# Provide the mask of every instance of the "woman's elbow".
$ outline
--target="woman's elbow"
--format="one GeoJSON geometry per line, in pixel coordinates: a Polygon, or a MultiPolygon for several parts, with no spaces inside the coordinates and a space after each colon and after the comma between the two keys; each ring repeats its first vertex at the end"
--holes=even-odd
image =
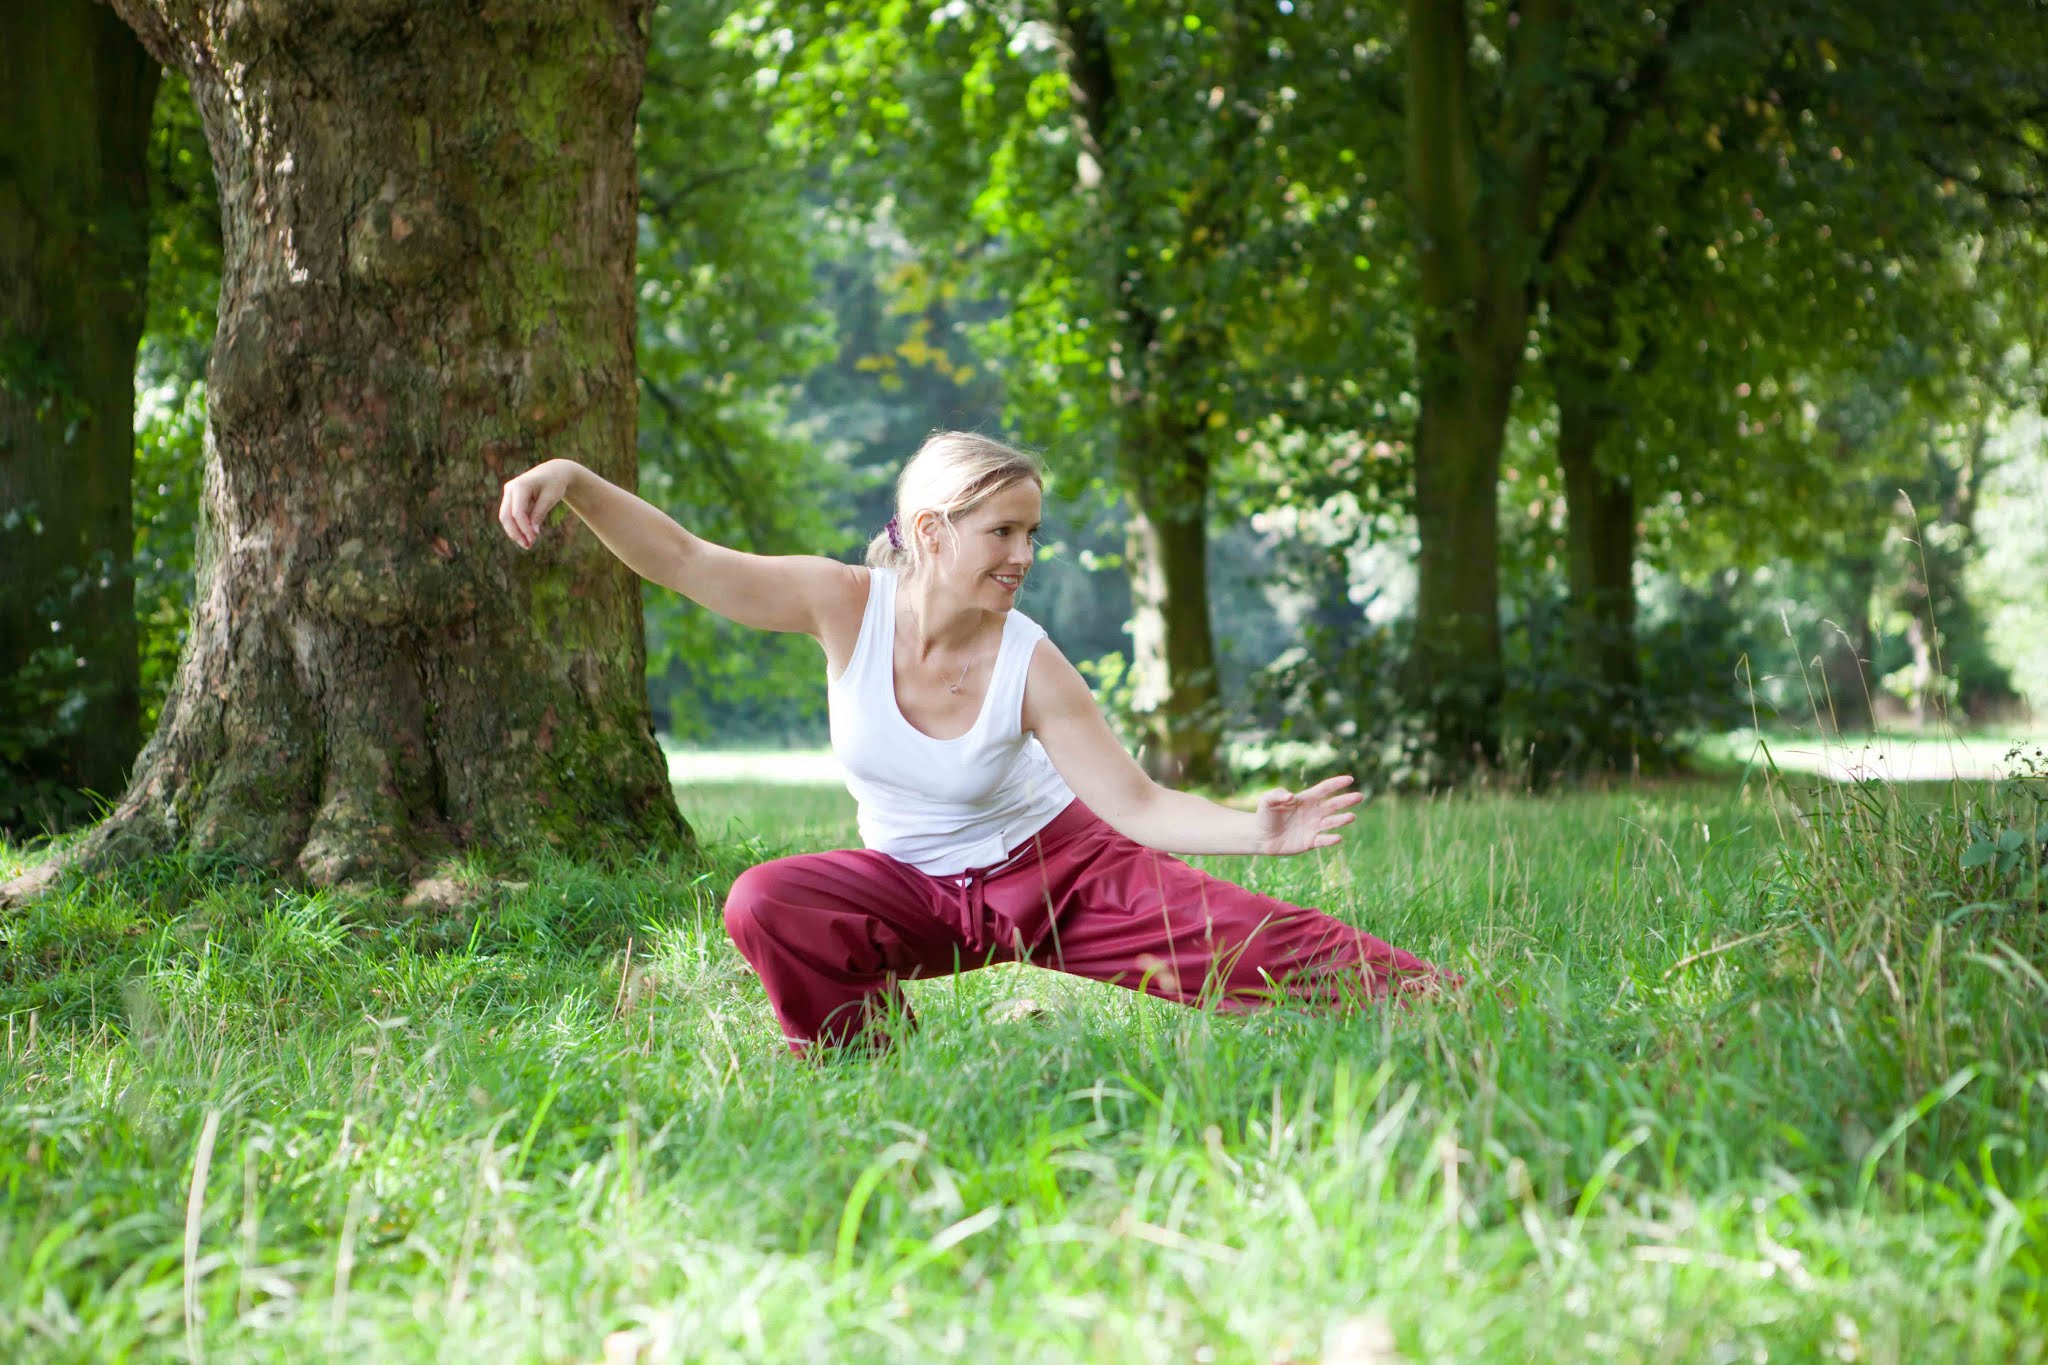
{"type": "Polygon", "coordinates": [[[1120,785],[1088,804],[1101,819],[1119,834],[1140,843],[1150,844],[1156,832],[1159,801],[1166,791],[1148,778],[1125,785],[1120,785]]]}

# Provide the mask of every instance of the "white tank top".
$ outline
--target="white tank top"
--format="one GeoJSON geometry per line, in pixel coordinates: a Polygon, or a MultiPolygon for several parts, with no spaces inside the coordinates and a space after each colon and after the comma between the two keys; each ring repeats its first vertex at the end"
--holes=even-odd
{"type": "Polygon", "coordinates": [[[910,725],[896,702],[893,673],[897,572],[871,568],[870,587],[859,636],[846,670],[827,685],[831,743],[857,804],[858,827],[865,847],[891,855],[932,876],[947,876],[1000,863],[1075,799],[1036,739],[1022,731],[1021,710],[1029,661],[1045,630],[1015,609],[1006,614],[998,656],[980,713],[967,733],[948,740],[934,739],[910,725]]]}

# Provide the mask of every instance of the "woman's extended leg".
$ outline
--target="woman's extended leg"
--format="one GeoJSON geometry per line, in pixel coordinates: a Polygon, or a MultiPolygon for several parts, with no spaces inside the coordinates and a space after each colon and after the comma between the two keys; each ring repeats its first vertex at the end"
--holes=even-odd
{"type": "Polygon", "coordinates": [[[1330,1004],[1428,990],[1456,981],[1429,963],[1323,913],[1247,890],[1123,837],[1092,815],[1050,839],[1039,870],[1057,912],[1027,958],[1033,963],[1194,1005],[1212,1003],[1224,1011],[1246,1010],[1284,998],[1330,1004]]]}
{"type": "Polygon", "coordinates": [[[789,856],[749,868],[736,880],[725,905],[724,922],[735,943],[761,977],[791,1050],[801,1053],[814,1044],[840,1045],[860,1037],[882,1016],[895,1008],[908,1012],[899,981],[946,974],[980,963],[936,902],[932,880],[887,855],[862,849],[789,856]]]}

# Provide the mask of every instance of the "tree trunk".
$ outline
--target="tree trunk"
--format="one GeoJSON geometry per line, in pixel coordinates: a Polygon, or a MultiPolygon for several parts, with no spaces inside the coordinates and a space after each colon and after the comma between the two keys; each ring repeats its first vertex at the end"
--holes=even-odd
{"type": "MultiPolygon", "coordinates": [[[[1134,199],[1122,190],[1127,178],[1112,123],[1119,114],[1117,81],[1104,17],[1091,3],[1067,3],[1059,9],[1081,154],[1076,174],[1084,192],[1097,204],[1108,228],[1105,244],[1123,346],[1111,366],[1111,401],[1122,417],[1115,463],[1130,512],[1126,557],[1132,592],[1133,679],[1135,698],[1145,729],[1142,763],[1155,779],[1174,785],[1213,783],[1223,776],[1219,686],[1207,591],[1206,530],[1210,477],[1199,433],[1183,430],[1172,414],[1187,376],[1206,369],[1202,348],[1211,336],[1204,328],[1184,327],[1176,344],[1162,341],[1159,311],[1148,286],[1134,199]]],[[[1206,237],[1217,225],[1204,223],[1206,237]]]]}
{"type": "Polygon", "coordinates": [[[327,882],[403,874],[450,847],[499,853],[541,841],[573,851],[684,835],[649,726],[637,582],[579,527],[520,553],[494,521],[501,482],[545,456],[571,456],[621,486],[634,485],[634,115],[645,65],[647,0],[505,0],[487,7],[416,0],[284,0],[219,8],[192,0],[115,0],[154,52],[185,70],[200,108],[220,185],[225,243],[219,329],[209,368],[208,455],[194,617],[179,676],[125,798],[87,856],[115,857],[180,841],[327,882]]]}
{"type": "Polygon", "coordinates": [[[0,711],[0,823],[17,819],[29,828],[67,813],[60,795],[76,788],[118,794],[139,741],[139,674],[132,571],[133,378],[137,343],[143,326],[148,245],[147,148],[159,67],[117,15],[91,0],[38,0],[0,7],[0,50],[7,54],[0,100],[0,711]]]}
{"type": "Polygon", "coordinates": [[[1849,556],[1843,563],[1848,579],[1847,596],[1848,620],[1842,624],[1826,623],[1818,663],[1825,691],[1820,704],[1827,709],[1823,721],[1838,733],[1865,732],[1873,727],[1871,696],[1874,683],[1866,670],[1875,652],[1875,638],[1870,601],[1875,590],[1879,561],[1876,552],[1849,556]]]}
{"type": "Polygon", "coordinates": [[[1654,106],[1670,74],[1672,45],[1694,22],[1698,0],[1680,0],[1658,39],[1627,74],[1581,76],[1593,54],[1572,51],[1580,32],[1565,0],[1525,0],[1514,7],[1508,38],[1497,59],[1475,67],[1466,0],[1408,0],[1405,129],[1407,188],[1417,242],[1421,411],[1416,441],[1418,526],[1421,542],[1413,672],[1433,716],[1437,755],[1454,765],[1498,760],[1503,669],[1498,611],[1497,476],[1507,420],[1541,283],[1558,275],[1612,177],[1631,131],[1654,106]],[[1602,139],[1590,150],[1559,141],[1559,102],[1584,96],[1606,106],[1602,139]],[[1480,71],[1495,84],[1492,98],[1475,99],[1471,87],[1480,71]],[[1483,103],[1495,118],[1482,132],[1476,110],[1483,103]],[[1554,169],[1571,174],[1568,189],[1554,169]]]}
{"type": "Polygon", "coordinates": [[[1206,517],[1208,471],[1193,440],[1170,433],[1127,438],[1127,446],[1137,452],[1159,449],[1158,459],[1136,458],[1125,484],[1134,507],[1126,541],[1131,580],[1134,702],[1146,722],[1143,764],[1158,781],[1175,786],[1213,783],[1221,778],[1221,714],[1213,634],[1208,611],[1206,517]]]}
{"type": "Polygon", "coordinates": [[[1410,672],[1430,720],[1435,754],[1454,769],[1497,763],[1501,754],[1500,705],[1504,689],[1502,637],[1499,618],[1498,480],[1512,378],[1493,365],[1488,373],[1473,373],[1459,359],[1426,357],[1416,441],[1416,515],[1419,543],[1415,634],[1410,672]]]}
{"type": "Polygon", "coordinates": [[[1609,391],[1614,376],[1595,360],[1579,365],[1560,365],[1557,389],[1559,424],[1557,446],[1567,503],[1568,626],[1574,675],[1591,689],[1586,714],[1581,718],[1587,746],[1578,763],[1614,771],[1630,771],[1638,757],[1639,728],[1635,722],[1640,676],[1636,638],[1636,600],[1633,576],[1636,506],[1632,482],[1601,469],[1596,456],[1613,417],[1603,395],[1609,391]]]}
{"type": "MultiPolygon", "coordinates": [[[[1481,194],[1487,175],[1471,99],[1470,39],[1463,0],[1411,0],[1408,6],[1407,177],[1418,237],[1420,410],[1415,440],[1416,514],[1419,539],[1416,633],[1408,672],[1430,721],[1434,754],[1449,769],[1498,763],[1504,674],[1499,609],[1498,475],[1506,422],[1519,373],[1529,308],[1527,281],[1545,177],[1545,146],[1528,100],[1541,83],[1525,80],[1505,107],[1508,144],[1519,152],[1496,195],[1481,194]]],[[[1557,25],[1547,6],[1533,6],[1530,41],[1554,42],[1557,25]]]]}

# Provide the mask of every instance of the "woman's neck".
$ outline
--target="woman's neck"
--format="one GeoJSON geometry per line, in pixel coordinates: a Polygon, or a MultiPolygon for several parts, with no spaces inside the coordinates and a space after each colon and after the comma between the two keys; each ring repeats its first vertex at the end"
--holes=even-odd
{"type": "Polygon", "coordinates": [[[983,631],[986,610],[953,598],[948,600],[928,577],[905,575],[901,582],[901,596],[915,626],[912,640],[918,659],[927,659],[936,653],[956,655],[970,649],[983,631]]]}

